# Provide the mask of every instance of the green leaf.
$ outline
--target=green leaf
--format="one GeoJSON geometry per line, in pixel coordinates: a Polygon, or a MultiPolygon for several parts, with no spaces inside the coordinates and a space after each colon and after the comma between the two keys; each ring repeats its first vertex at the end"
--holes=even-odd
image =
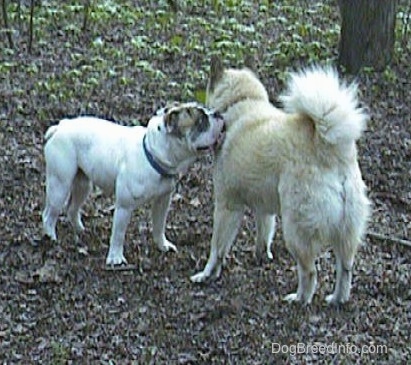
{"type": "Polygon", "coordinates": [[[200,103],[205,104],[206,102],[206,90],[202,89],[197,89],[199,90],[195,90],[194,95],[195,99],[200,103]]]}

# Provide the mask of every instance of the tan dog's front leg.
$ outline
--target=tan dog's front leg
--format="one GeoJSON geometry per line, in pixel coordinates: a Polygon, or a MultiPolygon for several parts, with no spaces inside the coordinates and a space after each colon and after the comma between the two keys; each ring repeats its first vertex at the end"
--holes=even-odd
{"type": "Polygon", "coordinates": [[[271,251],[271,247],[273,238],[275,234],[275,215],[268,215],[260,212],[256,212],[257,231],[256,248],[256,260],[260,265],[263,261],[264,256],[264,252],[266,252],[267,258],[272,261],[273,255],[271,251]]]}
{"type": "Polygon", "coordinates": [[[203,271],[191,276],[191,281],[196,282],[203,282],[211,278],[215,279],[220,276],[222,264],[232,245],[237,233],[241,220],[243,210],[229,210],[217,204],[214,213],[214,220],[213,233],[211,243],[211,248],[208,261],[203,271]]]}

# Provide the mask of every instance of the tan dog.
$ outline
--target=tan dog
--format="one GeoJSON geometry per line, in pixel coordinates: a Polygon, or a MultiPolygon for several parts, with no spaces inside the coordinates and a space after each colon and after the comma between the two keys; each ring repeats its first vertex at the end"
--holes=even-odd
{"type": "Polygon", "coordinates": [[[323,246],[332,245],[336,258],[336,283],[334,293],[327,297],[327,302],[340,303],[349,300],[354,258],[365,231],[369,213],[369,203],[357,160],[356,142],[365,127],[367,116],[358,106],[356,85],[347,85],[340,83],[337,73],[331,68],[313,68],[292,75],[287,90],[281,97],[285,111],[280,110],[271,105],[265,87],[250,70],[224,69],[219,59],[213,59],[207,93],[207,104],[224,115],[227,130],[226,137],[216,161],[214,175],[215,208],[213,233],[209,258],[204,270],[190,278],[195,282],[201,282],[211,277],[219,277],[223,262],[235,238],[245,205],[255,210],[257,222],[256,255],[261,258],[267,246],[269,250],[274,232],[274,214],[281,214],[286,245],[297,262],[298,272],[298,292],[285,296],[286,300],[310,303],[317,283],[315,260],[323,246]]]}
{"type": "Polygon", "coordinates": [[[80,210],[90,192],[93,183],[109,194],[115,193],[115,207],[109,252],[106,261],[107,265],[117,265],[127,263],[123,253],[125,233],[133,211],[137,206],[148,202],[152,204],[153,239],[161,251],[176,250],[175,246],[166,239],[164,232],[167,212],[177,176],[188,168],[202,152],[211,150],[219,140],[223,131],[224,123],[220,115],[195,103],[184,103],[161,109],[149,122],[147,128],[140,126],[128,127],[91,117],[81,117],[70,120],[62,120],[58,125],[50,127],[46,133],[45,157],[46,163],[46,204],[43,214],[43,232],[53,240],[57,240],[56,225],[60,213],[68,199],[68,217],[77,232],[84,230],[80,210]]]}

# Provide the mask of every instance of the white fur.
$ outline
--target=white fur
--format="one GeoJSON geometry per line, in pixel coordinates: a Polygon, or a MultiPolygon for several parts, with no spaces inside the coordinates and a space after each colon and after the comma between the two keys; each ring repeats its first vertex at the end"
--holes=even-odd
{"type": "Polygon", "coordinates": [[[223,124],[223,120],[209,115],[210,127],[199,135],[195,140],[191,140],[189,128],[185,128],[185,134],[178,137],[171,135],[164,123],[164,114],[153,116],[146,128],[141,126],[131,127],[121,126],[104,120],[91,117],[81,117],[70,120],[62,120],[58,125],[50,127],[46,133],[45,157],[46,161],[46,204],[43,213],[43,232],[52,239],[57,240],[56,223],[64,205],[69,200],[67,216],[77,232],[81,232],[84,228],[81,218],[80,209],[90,192],[92,182],[109,194],[115,193],[115,207],[110,245],[106,263],[112,265],[127,263],[123,253],[124,240],[127,226],[131,218],[132,211],[139,205],[150,202],[152,206],[153,239],[161,251],[176,250],[175,246],[167,240],[164,233],[166,217],[172,192],[175,184],[175,179],[161,176],[150,164],[143,149],[143,137],[146,136],[147,149],[173,174],[184,172],[197,156],[197,148],[214,144],[220,136],[223,124]]]}

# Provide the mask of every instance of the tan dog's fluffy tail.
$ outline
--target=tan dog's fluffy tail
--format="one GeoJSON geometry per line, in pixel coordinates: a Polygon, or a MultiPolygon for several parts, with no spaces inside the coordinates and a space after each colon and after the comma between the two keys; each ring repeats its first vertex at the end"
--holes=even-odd
{"type": "Polygon", "coordinates": [[[357,84],[353,83],[348,85],[340,81],[336,70],[330,67],[321,68],[316,66],[291,75],[285,93],[280,96],[280,100],[282,101],[287,112],[304,114],[313,119],[316,126],[316,130],[322,139],[329,143],[334,145],[354,142],[359,138],[365,128],[368,117],[364,110],[358,106],[357,89],[357,84]]]}

